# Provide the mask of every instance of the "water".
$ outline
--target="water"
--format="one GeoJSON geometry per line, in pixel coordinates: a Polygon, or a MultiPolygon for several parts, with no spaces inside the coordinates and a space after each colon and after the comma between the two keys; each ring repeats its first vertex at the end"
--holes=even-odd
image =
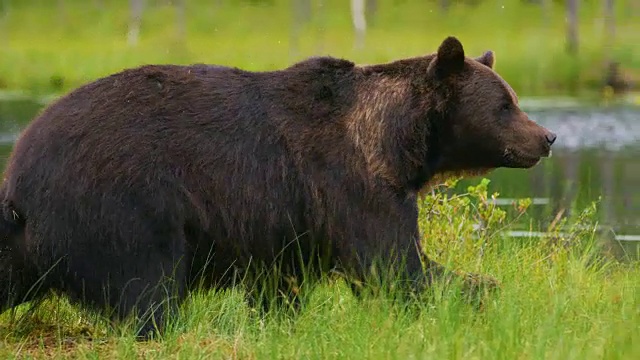
{"type": "MultiPolygon", "coordinates": [[[[560,212],[570,214],[576,209],[580,210],[601,197],[598,213],[599,224],[617,239],[616,245],[635,253],[640,245],[640,192],[636,189],[640,181],[640,107],[621,106],[617,107],[594,107],[576,106],[571,108],[546,108],[527,109],[530,117],[558,134],[552,157],[544,160],[537,166],[530,170],[514,169],[498,169],[488,176],[491,180],[490,190],[500,192],[500,205],[508,209],[511,200],[525,197],[534,198],[530,218],[543,228],[560,212]]],[[[44,106],[42,102],[21,99],[0,101],[0,165],[2,168],[18,133],[44,106]]],[[[531,236],[523,224],[520,229],[517,225],[511,229],[514,236],[531,236]]],[[[474,183],[477,179],[462,181],[461,186],[474,183]]]]}

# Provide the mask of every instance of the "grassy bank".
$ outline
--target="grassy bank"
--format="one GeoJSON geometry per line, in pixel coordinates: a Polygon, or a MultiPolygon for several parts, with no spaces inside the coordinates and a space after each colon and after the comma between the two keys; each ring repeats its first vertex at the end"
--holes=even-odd
{"type": "Polygon", "coordinates": [[[6,314],[0,318],[0,358],[33,357],[113,358],[167,358],[318,359],[323,358],[366,359],[631,359],[640,356],[640,299],[637,282],[640,272],[639,263],[621,263],[595,255],[592,239],[591,207],[573,218],[564,229],[569,235],[525,241],[501,237],[499,230],[527,212],[527,201],[515,205],[513,215],[508,216],[490,203],[491,193],[481,184],[453,197],[440,194],[426,199],[422,205],[424,240],[430,254],[453,268],[490,274],[498,278],[502,285],[501,291],[489,298],[483,311],[477,311],[459,300],[453,287],[415,309],[393,305],[381,297],[368,297],[359,303],[341,282],[325,284],[306,296],[301,313],[293,316],[275,311],[262,318],[246,305],[241,292],[194,294],[183,308],[183,312],[164,339],[145,343],[136,343],[126,328],[109,329],[101,319],[77,311],[59,297],[44,302],[31,316],[24,315],[25,307],[13,318],[6,314]],[[487,225],[474,240],[472,224],[480,221],[487,225]]]}
{"type": "MultiPolygon", "coordinates": [[[[346,57],[362,63],[380,62],[434,51],[445,36],[454,34],[462,40],[469,54],[476,55],[487,49],[496,50],[497,68],[521,95],[564,95],[599,90],[605,51],[601,2],[581,3],[579,15],[580,47],[576,59],[565,53],[565,13],[562,2],[554,2],[546,13],[542,7],[519,0],[483,1],[477,6],[455,5],[444,15],[436,3],[413,0],[379,2],[379,9],[369,29],[364,50],[355,50],[348,1],[332,0],[315,1],[311,20],[302,26],[296,54],[291,53],[292,6],[289,1],[273,1],[273,5],[248,6],[249,1],[222,1],[220,6],[211,1],[193,0],[187,2],[185,38],[179,36],[175,9],[161,1],[149,1],[150,7],[144,12],[139,44],[132,48],[127,43],[128,1],[89,1],[67,0],[61,2],[12,0],[3,2],[5,9],[0,20],[0,88],[38,93],[63,92],[82,83],[121,69],[146,63],[188,63],[201,62],[231,65],[252,70],[263,70],[283,67],[305,56],[323,54],[346,57]]],[[[640,23],[635,21],[631,1],[618,1],[616,5],[616,41],[611,52],[625,69],[640,69],[640,51],[638,47],[640,23]]]]}

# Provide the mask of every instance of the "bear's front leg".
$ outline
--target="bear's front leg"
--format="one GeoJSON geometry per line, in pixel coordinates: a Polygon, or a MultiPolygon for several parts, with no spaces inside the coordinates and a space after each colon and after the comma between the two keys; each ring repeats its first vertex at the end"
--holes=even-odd
{"type": "Polygon", "coordinates": [[[340,266],[355,278],[356,284],[351,285],[356,295],[365,287],[372,285],[376,287],[391,285],[402,293],[412,296],[422,294],[425,289],[437,281],[449,282],[456,279],[462,280],[462,291],[464,296],[472,302],[487,291],[497,287],[497,281],[492,278],[475,274],[465,274],[448,269],[424,254],[420,241],[416,209],[408,205],[404,211],[389,212],[384,215],[374,216],[370,213],[359,218],[352,217],[353,221],[348,224],[345,233],[349,236],[342,239],[338,244],[340,266]],[[360,281],[363,285],[356,285],[360,281]]]}
{"type": "Polygon", "coordinates": [[[337,260],[339,269],[349,277],[354,293],[358,296],[362,290],[391,289],[399,290],[400,294],[411,296],[421,294],[429,282],[421,262],[420,247],[417,229],[416,213],[409,206],[398,209],[383,211],[377,214],[365,209],[360,213],[353,211],[340,217],[341,222],[337,224],[332,224],[333,233],[329,234],[334,243],[334,247],[337,251],[337,260]]]}

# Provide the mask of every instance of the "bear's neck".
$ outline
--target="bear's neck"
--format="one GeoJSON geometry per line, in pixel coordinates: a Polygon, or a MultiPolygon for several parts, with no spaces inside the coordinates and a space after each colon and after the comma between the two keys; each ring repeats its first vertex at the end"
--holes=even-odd
{"type": "Polygon", "coordinates": [[[375,74],[371,74],[358,87],[358,98],[355,106],[346,118],[347,133],[354,145],[361,155],[367,169],[367,173],[389,185],[400,193],[417,193],[426,186],[436,174],[439,164],[437,128],[433,125],[438,123],[436,108],[427,102],[430,100],[414,96],[409,79],[401,77],[391,77],[375,74]]]}

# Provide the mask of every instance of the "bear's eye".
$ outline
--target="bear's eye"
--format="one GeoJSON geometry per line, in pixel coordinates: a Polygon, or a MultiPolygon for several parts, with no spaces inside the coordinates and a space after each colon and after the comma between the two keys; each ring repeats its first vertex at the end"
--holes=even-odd
{"type": "Polygon", "coordinates": [[[507,112],[511,111],[512,107],[511,103],[505,103],[501,106],[500,111],[503,112],[507,112]]]}

